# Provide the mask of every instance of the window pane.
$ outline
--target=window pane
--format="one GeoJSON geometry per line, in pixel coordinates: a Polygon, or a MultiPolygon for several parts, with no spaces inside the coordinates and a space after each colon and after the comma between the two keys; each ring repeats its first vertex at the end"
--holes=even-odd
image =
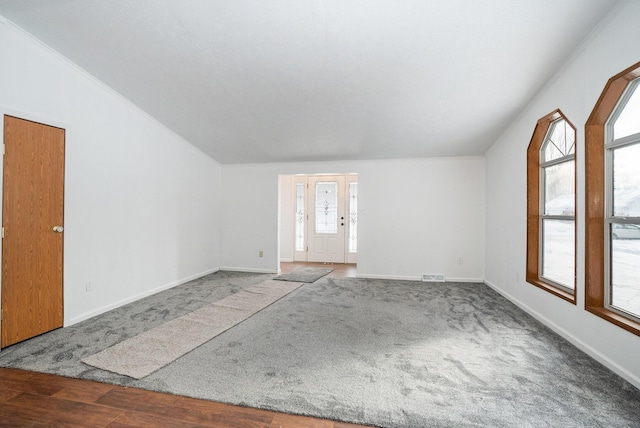
{"type": "Polygon", "coordinates": [[[543,162],[545,162],[560,158],[575,153],[575,132],[567,122],[563,119],[559,119],[552,123],[549,128],[542,147],[543,153],[543,162]]]}
{"type": "Polygon", "coordinates": [[[295,251],[304,251],[304,237],[305,215],[305,183],[296,183],[296,214],[295,237],[296,235],[295,244],[295,251]]]}
{"type": "Polygon", "coordinates": [[[315,205],[316,223],[315,228],[317,234],[337,234],[338,226],[337,205],[338,197],[337,193],[338,183],[336,182],[318,182],[316,185],[316,201],[315,205]]]}
{"type": "Polygon", "coordinates": [[[640,91],[637,85],[633,94],[624,107],[614,124],[614,140],[640,132],[640,91]]]}
{"type": "Polygon", "coordinates": [[[620,224],[614,223],[611,227],[612,236],[611,245],[611,284],[610,291],[611,305],[617,308],[633,314],[640,318],[640,225],[636,224],[620,224]]]}
{"type": "Polygon", "coordinates": [[[575,211],[575,161],[572,160],[544,168],[544,206],[546,215],[574,215],[575,211]]]}
{"type": "Polygon", "coordinates": [[[614,216],[631,217],[640,216],[640,143],[613,150],[613,163],[614,167],[613,180],[614,185],[613,206],[614,216]]]}
{"type": "Polygon", "coordinates": [[[575,246],[574,242],[575,228],[573,220],[553,220],[545,219],[542,226],[543,230],[543,238],[542,271],[541,276],[571,289],[574,289],[574,274],[575,246]]]}
{"type": "Polygon", "coordinates": [[[358,212],[357,205],[358,198],[357,193],[357,182],[350,182],[349,185],[349,230],[348,251],[351,253],[357,253],[357,229],[358,225],[357,220],[358,220],[357,216],[358,212]]]}

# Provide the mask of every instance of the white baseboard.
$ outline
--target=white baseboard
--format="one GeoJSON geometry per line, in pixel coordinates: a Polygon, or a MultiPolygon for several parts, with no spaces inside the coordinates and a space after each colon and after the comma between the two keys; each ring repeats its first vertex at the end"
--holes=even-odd
{"type": "Polygon", "coordinates": [[[280,258],[280,262],[294,262],[294,259],[290,258],[280,258]]]}
{"type": "MultiPolygon", "coordinates": [[[[363,274],[357,273],[356,278],[371,279],[399,280],[414,281],[421,281],[423,277],[419,276],[407,276],[385,275],[379,275],[363,274]]],[[[446,277],[445,282],[454,282],[477,283],[484,283],[483,279],[479,278],[462,278],[454,277],[450,278],[446,277]]]]}
{"type": "Polygon", "coordinates": [[[422,280],[420,276],[404,276],[388,275],[366,274],[356,273],[356,278],[369,279],[374,279],[395,280],[418,281],[422,280]]]}
{"type": "Polygon", "coordinates": [[[511,295],[485,279],[484,283],[495,291],[544,324],[558,334],[570,342],[575,346],[614,372],[639,389],[640,389],[640,378],[615,362],[605,355],[595,349],[543,315],[534,310],[511,295]]]}
{"type": "Polygon", "coordinates": [[[279,270],[280,269],[260,269],[252,268],[232,267],[220,267],[219,271],[232,271],[239,272],[254,273],[277,274],[279,270]]]}
{"type": "Polygon", "coordinates": [[[474,278],[454,277],[446,277],[445,283],[446,282],[452,282],[473,283],[484,283],[484,280],[481,278],[474,278]]]}
{"type": "Polygon", "coordinates": [[[138,300],[185,283],[216,272],[220,270],[219,268],[214,268],[173,282],[130,297],[75,317],[71,318],[63,327],[67,327],[101,314],[138,300]]]}

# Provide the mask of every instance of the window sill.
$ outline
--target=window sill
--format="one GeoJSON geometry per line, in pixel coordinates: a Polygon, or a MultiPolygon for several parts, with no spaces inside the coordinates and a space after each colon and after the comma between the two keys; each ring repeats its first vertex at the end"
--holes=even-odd
{"type": "Polygon", "coordinates": [[[640,336],[640,322],[635,321],[622,315],[607,309],[603,307],[592,307],[586,306],[586,310],[616,325],[636,335],[640,336]]]}
{"type": "Polygon", "coordinates": [[[575,305],[576,305],[576,300],[575,293],[572,293],[559,288],[538,278],[533,278],[527,277],[526,281],[531,284],[536,286],[542,289],[575,305]]]}

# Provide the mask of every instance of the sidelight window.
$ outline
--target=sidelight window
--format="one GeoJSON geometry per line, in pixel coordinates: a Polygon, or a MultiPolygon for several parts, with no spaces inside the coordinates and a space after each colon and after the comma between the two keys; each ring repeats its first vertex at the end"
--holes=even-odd
{"type": "Polygon", "coordinates": [[[296,184],[296,209],[295,232],[295,251],[305,251],[305,225],[306,227],[305,218],[305,194],[306,184],[301,182],[296,184]]]}
{"type": "Polygon", "coordinates": [[[358,182],[349,182],[349,226],[348,249],[348,253],[357,253],[357,241],[358,219],[358,191],[357,193],[358,186],[358,182]]]}

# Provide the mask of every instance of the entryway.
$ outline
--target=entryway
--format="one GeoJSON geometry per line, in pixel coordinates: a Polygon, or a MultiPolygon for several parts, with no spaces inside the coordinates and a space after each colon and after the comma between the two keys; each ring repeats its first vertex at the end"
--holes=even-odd
{"type": "Polygon", "coordinates": [[[63,223],[65,134],[63,129],[4,115],[4,133],[2,232],[1,334],[0,347],[5,347],[63,326],[63,223]]]}
{"type": "Polygon", "coordinates": [[[358,224],[357,220],[358,178],[357,174],[323,174],[321,175],[306,175],[280,176],[280,261],[285,262],[307,262],[349,264],[357,264],[357,238],[358,224]]]}

